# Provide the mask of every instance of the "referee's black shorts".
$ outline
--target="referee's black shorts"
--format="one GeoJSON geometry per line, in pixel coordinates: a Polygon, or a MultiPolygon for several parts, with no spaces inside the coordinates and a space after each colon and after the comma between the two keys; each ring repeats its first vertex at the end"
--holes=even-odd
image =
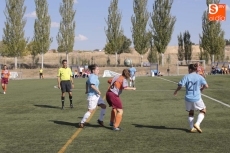
{"type": "Polygon", "coordinates": [[[61,88],[62,93],[67,92],[72,92],[71,88],[72,90],[72,88],[70,80],[65,80],[60,82],[61,88]]]}

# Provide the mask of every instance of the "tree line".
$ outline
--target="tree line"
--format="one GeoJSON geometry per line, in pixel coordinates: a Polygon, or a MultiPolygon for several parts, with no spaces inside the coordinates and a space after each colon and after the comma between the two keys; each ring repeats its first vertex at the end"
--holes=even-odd
{"type": "MultiPolygon", "coordinates": [[[[108,8],[108,15],[105,19],[106,24],[105,33],[107,40],[104,49],[107,54],[116,54],[116,61],[120,63],[119,54],[124,53],[129,53],[131,44],[133,43],[135,49],[140,55],[142,66],[142,59],[144,54],[149,51],[148,57],[148,61],[152,63],[160,62],[164,66],[164,54],[169,43],[170,42],[176,20],[176,17],[171,15],[171,11],[173,0],[155,0],[152,6],[152,12],[147,12],[147,6],[148,0],[133,0],[133,14],[130,19],[132,25],[131,29],[132,35],[132,40],[124,35],[124,31],[121,25],[122,13],[118,7],[119,0],[111,0],[110,5],[108,8]]],[[[34,24],[34,34],[33,39],[25,38],[24,29],[26,22],[24,18],[24,14],[26,10],[26,6],[24,6],[24,0],[6,0],[6,7],[4,13],[6,18],[4,32],[0,46],[0,52],[2,56],[15,57],[15,68],[17,68],[17,58],[28,54],[32,55],[33,61],[38,54],[42,54],[42,62],[41,66],[43,69],[43,56],[49,49],[50,45],[53,40],[50,36],[50,30],[51,20],[48,11],[48,7],[47,0],[34,0],[36,8],[36,13],[37,17],[34,24]]],[[[224,46],[230,43],[230,41],[224,39],[224,32],[221,28],[221,23],[217,21],[209,21],[207,11],[202,14],[202,32],[200,35],[200,55],[199,53],[200,60],[208,60],[212,57],[212,61],[222,59],[224,56],[224,46]]],[[[74,43],[75,33],[75,28],[76,24],[74,19],[76,12],[73,7],[74,3],[74,0],[62,0],[59,10],[61,18],[59,30],[56,39],[58,43],[58,52],[65,52],[68,60],[68,53],[72,52],[74,43]]],[[[192,45],[190,31],[186,31],[178,35],[178,60],[191,60],[192,54],[192,45]]],[[[221,0],[206,0],[207,6],[212,3],[218,4],[221,0]]],[[[169,56],[166,61],[169,62],[169,56]]]]}

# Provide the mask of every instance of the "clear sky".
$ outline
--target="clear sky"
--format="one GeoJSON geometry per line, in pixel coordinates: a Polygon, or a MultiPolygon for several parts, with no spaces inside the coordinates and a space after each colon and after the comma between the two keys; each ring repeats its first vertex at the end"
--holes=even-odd
{"type": "MultiPolygon", "coordinates": [[[[107,19],[108,13],[108,9],[111,0],[75,0],[74,9],[76,9],[75,22],[76,20],[75,39],[74,50],[86,50],[103,49],[105,45],[106,41],[105,31],[106,25],[105,19],[107,19]]],[[[175,0],[172,7],[171,14],[176,17],[177,21],[176,21],[173,34],[169,45],[178,45],[177,36],[181,31],[182,33],[186,30],[189,30],[191,37],[191,41],[197,44],[199,43],[199,35],[202,31],[202,16],[203,12],[207,9],[206,4],[206,0],[175,0]]],[[[62,0],[47,0],[49,5],[49,13],[51,17],[51,37],[54,39],[49,49],[57,49],[58,45],[56,39],[59,28],[58,28],[60,21],[59,7],[62,0]]],[[[119,0],[119,9],[122,13],[122,20],[121,25],[124,30],[125,35],[132,40],[131,27],[132,29],[131,18],[133,14],[133,0],[119,0]]],[[[33,33],[34,21],[36,17],[34,0],[25,0],[25,6],[27,7],[25,15],[27,22],[25,27],[25,31],[26,37],[33,38],[33,33]]],[[[219,3],[228,5],[227,10],[227,17],[226,21],[222,22],[222,28],[225,32],[225,38],[230,40],[230,0],[221,0],[219,3]]],[[[3,31],[5,19],[4,13],[5,7],[5,0],[0,0],[0,36],[4,35],[3,34],[3,31]]],[[[148,0],[148,11],[151,12],[153,11],[152,7],[155,0],[148,0]]],[[[0,41],[3,38],[0,37],[0,41]]]]}

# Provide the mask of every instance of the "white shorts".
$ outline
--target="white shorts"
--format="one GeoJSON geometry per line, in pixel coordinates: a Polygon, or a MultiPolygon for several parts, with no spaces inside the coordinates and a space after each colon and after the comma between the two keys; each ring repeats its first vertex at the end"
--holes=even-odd
{"type": "Polygon", "coordinates": [[[87,97],[88,105],[88,109],[90,109],[91,110],[96,108],[98,106],[96,105],[105,104],[104,100],[98,95],[92,95],[94,96],[89,96],[87,97]]]}
{"type": "Polygon", "coordinates": [[[132,79],[134,81],[135,80],[135,76],[131,76],[130,78],[130,82],[132,79]]]}
{"type": "Polygon", "coordinates": [[[185,103],[186,111],[195,110],[202,110],[206,108],[206,107],[202,99],[198,100],[200,101],[194,102],[189,102],[185,101],[185,103]]]}

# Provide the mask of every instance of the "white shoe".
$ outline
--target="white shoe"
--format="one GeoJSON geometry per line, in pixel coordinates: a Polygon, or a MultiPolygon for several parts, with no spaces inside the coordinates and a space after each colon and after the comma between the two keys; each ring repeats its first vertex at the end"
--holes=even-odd
{"type": "Polygon", "coordinates": [[[202,131],[199,125],[195,124],[194,123],[194,128],[196,128],[199,133],[202,133],[202,131]]]}
{"type": "Polygon", "coordinates": [[[3,92],[3,94],[6,94],[6,92],[3,92]]]}

